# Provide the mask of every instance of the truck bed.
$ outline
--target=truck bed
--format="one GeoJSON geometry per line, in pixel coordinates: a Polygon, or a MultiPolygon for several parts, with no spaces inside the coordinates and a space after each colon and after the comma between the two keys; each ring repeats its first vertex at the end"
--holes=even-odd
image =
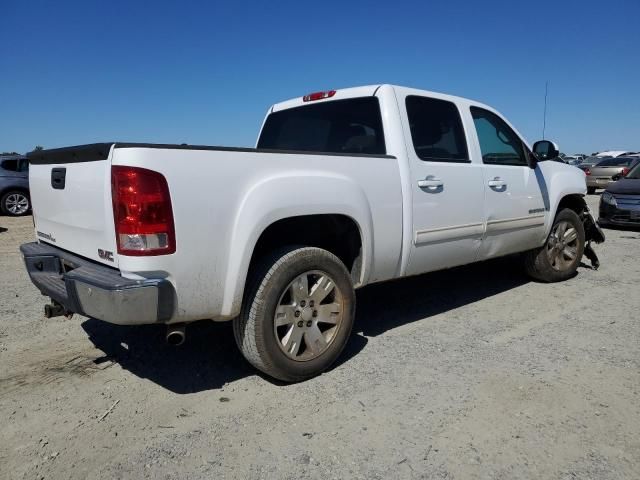
{"type": "Polygon", "coordinates": [[[35,227],[39,241],[61,248],[87,259],[118,269],[125,278],[165,278],[173,284],[179,300],[172,322],[206,318],[227,319],[237,314],[242,294],[244,281],[254,246],[265,229],[280,218],[331,212],[356,219],[367,242],[363,247],[367,269],[358,283],[391,279],[398,273],[402,233],[402,199],[399,167],[395,157],[388,155],[326,153],[189,145],[108,142],[35,152],[29,155],[35,227]],[[161,173],[167,180],[173,208],[177,249],[172,255],[137,257],[117,254],[111,195],[110,168],[118,165],[140,167],[161,173]],[[56,188],[53,183],[53,169],[64,169],[64,188],[56,188]]]}

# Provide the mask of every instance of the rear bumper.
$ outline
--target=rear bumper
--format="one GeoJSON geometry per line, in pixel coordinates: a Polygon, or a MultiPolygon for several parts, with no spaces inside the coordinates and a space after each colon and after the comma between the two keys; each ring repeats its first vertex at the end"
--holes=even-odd
{"type": "Polygon", "coordinates": [[[586,176],[586,183],[587,187],[591,187],[605,189],[609,184],[613,182],[613,178],[601,178],[603,177],[598,178],[590,176],[586,176]]]}
{"type": "Polygon", "coordinates": [[[122,325],[161,323],[168,322],[173,314],[175,302],[175,292],[171,283],[165,279],[155,279],[133,280],[122,277],[117,270],[92,262],[47,244],[37,242],[24,244],[20,247],[30,279],[42,293],[64,306],[67,311],[122,325]]]}

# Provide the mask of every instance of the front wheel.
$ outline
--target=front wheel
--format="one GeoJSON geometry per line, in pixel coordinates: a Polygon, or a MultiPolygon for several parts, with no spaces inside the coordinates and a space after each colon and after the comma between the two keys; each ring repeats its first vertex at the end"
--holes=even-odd
{"type": "Polygon", "coordinates": [[[569,209],[563,209],[557,214],[549,235],[543,247],[525,253],[525,268],[528,274],[535,279],[545,282],[555,282],[565,280],[575,275],[584,251],[585,243],[585,235],[583,223],[575,212],[569,209]]]}
{"type": "Polygon", "coordinates": [[[323,249],[308,247],[290,247],[272,254],[251,271],[240,316],[234,320],[234,335],[239,348],[249,362],[264,373],[277,379],[289,382],[301,381],[320,374],[334,363],[347,343],[353,323],[355,310],[355,294],[349,273],[342,262],[334,255],[323,249]]]}

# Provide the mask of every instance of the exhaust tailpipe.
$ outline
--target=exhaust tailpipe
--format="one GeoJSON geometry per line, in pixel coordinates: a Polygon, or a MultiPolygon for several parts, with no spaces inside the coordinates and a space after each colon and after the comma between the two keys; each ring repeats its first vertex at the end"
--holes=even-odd
{"type": "Polygon", "coordinates": [[[167,329],[166,338],[167,344],[174,346],[178,346],[183,344],[186,338],[185,331],[185,324],[177,324],[175,325],[169,325],[167,329]]]}

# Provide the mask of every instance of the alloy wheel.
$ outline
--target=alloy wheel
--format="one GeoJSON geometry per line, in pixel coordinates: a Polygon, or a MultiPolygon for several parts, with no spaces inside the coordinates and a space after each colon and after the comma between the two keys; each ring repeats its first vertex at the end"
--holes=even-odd
{"type": "Polygon", "coordinates": [[[14,215],[22,215],[28,211],[29,207],[29,200],[24,194],[20,193],[11,193],[6,197],[5,202],[5,206],[7,211],[14,215]]]}
{"type": "Polygon", "coordinates": [[[303,273],[290,282],[280,297],[275,313],[274,324],[274,331],[279,347],[287,357],[297,361],[307,361],[317,358],[327,350],[334,340],[343,320],[344,315],[343,302],[343,295],[333,279],[325,272],[315,270],[303,273]]]}
{"type": "Polygon", "coordinates": [[[570,222],[562,220],[555,225],[550,235],[546,246],[546,250],[549,261],[553,269],[557,271],[563,271],[567,270],[571,267],[577,256],[578,248],[578,238],[577,231],[570,222]]]}

